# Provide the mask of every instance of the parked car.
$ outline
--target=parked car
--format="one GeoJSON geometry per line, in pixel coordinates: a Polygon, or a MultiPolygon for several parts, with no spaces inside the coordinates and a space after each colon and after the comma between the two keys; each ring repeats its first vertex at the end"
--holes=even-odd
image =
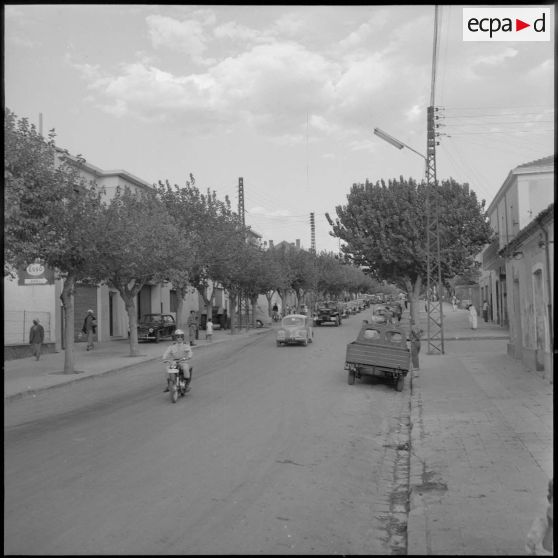
{"type": "Polygon", "coordinates": [[[387,322],[386,312],[385,307],[379,307],[375,308],[372,314],[371,319],[372,323],[379,324],[386,324],[387,322]]]}
{"type": "Polygon", "coordinates": [[[158,342],[163,338],[172,338],[173,335],[176,328],[176,323],[174,317],[168,314],[153,313],[155,314],[147,314],[143,315],[139,322],[137,327],[138,337],[138,341],[153,341],[158,342]]]}
{"type": "Polygon", "coordinates": [[[313,342],[313,333],[312,320],[310,317],[300,314],[291,314],[284,317],[281,321],[281,325],[276,334],[276,342],[277,346],[289,344],[302,344],[306,346],[311,342],[313,342]]]}

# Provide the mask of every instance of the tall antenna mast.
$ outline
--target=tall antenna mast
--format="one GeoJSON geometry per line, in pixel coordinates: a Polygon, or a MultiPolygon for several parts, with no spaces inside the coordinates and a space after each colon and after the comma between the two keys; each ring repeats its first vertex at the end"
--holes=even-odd
{"type": "Polygon", "coordinates": [[[426,241],[427,255],[427,279],[426,283],[427,315],[427,337],[429,354],[444,354],[443,317],[442,303],[443,287],[441,277],[440,243],[439,228],[439,209],[436,173],[436,153],[437,135],[435,122],[435,114],[438,110],[435,106],[436,71],[438,38],[438,6],[436,5],[435,10],[430,105],[427,109],[427,144],[426,173],[427,191],[426,195],[427,227],[426,241]]]}

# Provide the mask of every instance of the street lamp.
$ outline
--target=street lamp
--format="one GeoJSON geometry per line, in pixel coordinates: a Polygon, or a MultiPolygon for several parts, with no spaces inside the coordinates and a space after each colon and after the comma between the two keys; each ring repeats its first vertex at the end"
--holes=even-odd
{"type": "Polygon", "coordinates": [[[417,151],[413,148],[397,139],[392,136],[384,131],[378,128],[374,128],[374,134],[395,147],[400,150],[405,147],[416,153],[426,161],[428,159],[424,155],[417,151]]]}
{"type": "MultiPolygon", "coordinates": [[[[427,141],[428,152],[431,158],[425,156],[413,148],[382,130],[374,127],[374,134],[400,150],[405,147],[423,158],[426,164],[427,196],[427,206],[428,210],[426,239],[427,249],[427,333],[429,351],[431,355],[430,347],[434,348],[444,354],[443,314],[442,307],[442,289],[440,259],[440,251],[438,231],[438,212],[437,201],[435,202],[434,217],[434,233],[431,224],[432,216],[430,206],[431,187],[436,183],[435,170],[434,143],[427,141]],[[434,318],[434,308],[431,304],[429,293],[432,276],[432,253],[435,248],[436,258],[435,264],[438,270],[438,279],[436,287],[438,298],[439,321],[434,318]],[[441,345],[435,346],[434,339],[439,339],[441,345]],[[436,328],[431,333],[431,324],[436,328]]],[[[429,130],[431,129],[431,121],[429,117],[429,130]]],[[[432,115],[429,107],[429,116],[432,115]]]]}

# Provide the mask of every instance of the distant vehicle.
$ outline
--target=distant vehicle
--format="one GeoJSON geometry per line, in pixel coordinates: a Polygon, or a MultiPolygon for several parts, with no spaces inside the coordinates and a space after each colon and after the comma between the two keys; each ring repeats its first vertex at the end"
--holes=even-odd
{"type": "Polygon", "coordinates": [[[280,328],[277,330],[276,339],[277,346],[292,344],[301,344],[306,346],[313,341],[313,336],[312,319],[302,314],[291,314],[286,316],[282,319],[280,328]]]}
{"type": "Polygon", "coordinates": [[[326,324],[331,324],[337,326],[341,326],[341,313],[340,304],[334,301],[326,301],[318,304],[318,307],[314,317],[314,323],[318,326],[326,324]]]}
{"type": "Polygon", "coordinates": [[[163,338],[172,338],[173,335],[176,328],[176,324],[173,316],[168,314],[153,313],[155,314],[147,314],[143,315],[139,322],[137,327],[138,337],[138,341],[154,341],[157,343],[163,338]]]}
{"type": "Polygon", "coordinates": [[[375,309],[374,310],[371,317],[371,319],[372,323],[379,324],[385,324],[387,323],[387,319],[385,307],[379,307],[375,309]]]}

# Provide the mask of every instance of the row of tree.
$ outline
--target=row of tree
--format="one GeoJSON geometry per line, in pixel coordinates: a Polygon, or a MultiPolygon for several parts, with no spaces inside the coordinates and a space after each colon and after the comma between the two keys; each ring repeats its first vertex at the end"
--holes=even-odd
{"type": "Polygon", "coordinates": [[[259,295],[265,293],[270,307],[272,294],[276,291],[283,300],[287,292],[295,292],[299,305],[311,291],[315,296],[336,297],[345,292],[357,293],[373,290],[376,285],[363,271],[330,253],[316,254],[284,245],[265,251],[259,244],[247,241],[247,231],[231,208],[230,200],[220,201],[213,192],[200,193],[191,174],[184,187],[162,182],[152,188],[141,190],[119,189],[111,199],[94,183],[87,183],[80,171],[83,160],[80,156],[70,157],[55,146],[53,129],[45,140],[26,119],[19,119],[7,108],[5,114],[5,275],[30,262],[39,260],[57,272],[64,280],[61,296],[65,320],[65,373],[74,373],[74,295],[77,284],[106,284],[118,291],[125,304],[129,320],[131,355],[138,353],[136,297],[144,284],[170,281],[177,293],[179,327],[188,288],[195,288],[204,299],[207,315],[211,316],[216,284],[222,285],[229,293],[232,309],[240,296],[249,298],[254,309],[259,295]]]}
{"type": "Polygon", "coordinates": [[[440,250],[441,287],[452,293],[457,278],[471,278],[478,274],[480,263],[475,258],[492,237],[493,233],[485,212],[485,200],[478,200],[474,191],[470,190],[467,184],[460,184],[451,178],[437,183],[429,188],[426,183],[400,177],[399,180],[380,181],[353,185],[347,197],[347,204],[336,206],[336,219],[326,215],[333,231],[332,235],[341,239],[345,242],[341,249],[347,259],[363,269],[372,277],[393,283],[406,292],[411,305],[411,322],[415,323],[418,318],[418,300],[424,293],[427,274],[427,229],[428,215],[437,220],[440,250]]]}

